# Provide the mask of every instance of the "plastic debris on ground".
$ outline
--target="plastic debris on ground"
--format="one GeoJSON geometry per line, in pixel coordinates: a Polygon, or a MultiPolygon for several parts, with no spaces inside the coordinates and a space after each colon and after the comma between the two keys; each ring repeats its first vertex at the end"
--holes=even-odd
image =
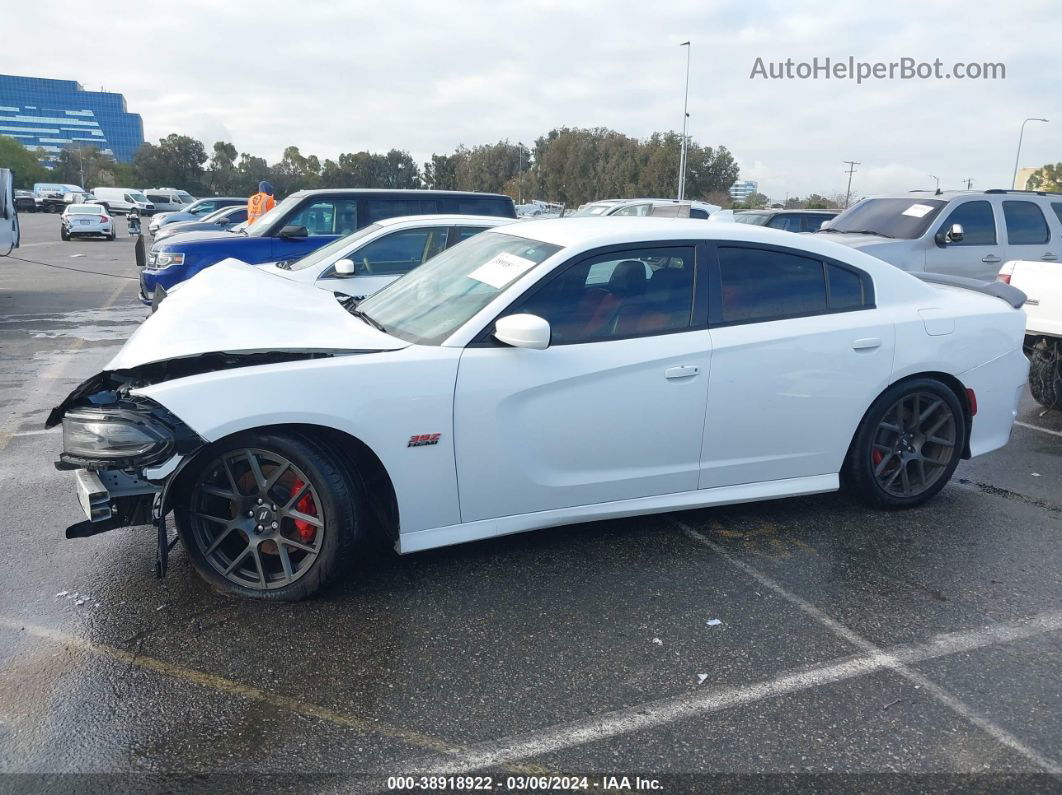
{"type": "Polygon", "coordinates": [[[706,621],[706,626],[710,627],[717,626],[722,624],[722,620],[715,618],[706,621]]]}
{"type": "Polygon", "coordinates": [[[698,679],[698,685],[702,685],[706,680],[708,677],[708,675],[703,673],[697,675],[698,679]]]}

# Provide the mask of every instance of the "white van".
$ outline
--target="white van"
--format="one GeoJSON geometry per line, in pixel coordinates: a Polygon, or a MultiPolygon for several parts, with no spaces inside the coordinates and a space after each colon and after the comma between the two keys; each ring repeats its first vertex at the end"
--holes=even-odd
{"type": "Polygon", "coordinates": [[[193,202],[195,198],[185,191],[171,188],[147,188],[142,191],[148,199],[154,206],[156,213],[179,211],[193,202]]]}
{"type": "Polygon", "coordinates": [[[140,215],[152,215],[155,211],[155,207],[142,192],[136,189],[116,187],[97,187],[91,190],[97,201],[114,214],[126,214],[135,207],[140,215]]]}

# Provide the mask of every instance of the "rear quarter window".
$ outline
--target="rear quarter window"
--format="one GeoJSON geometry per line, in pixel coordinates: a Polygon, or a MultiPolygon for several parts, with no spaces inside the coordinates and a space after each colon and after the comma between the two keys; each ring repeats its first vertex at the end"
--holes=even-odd
{"type": "Polygon", "coordinates": [[[1003,201],[1003,207],[1009,244],[1041,244],[1049,241],[1049,232],[1045,217],[1036,203],[1025,201],[1003,201]]]}

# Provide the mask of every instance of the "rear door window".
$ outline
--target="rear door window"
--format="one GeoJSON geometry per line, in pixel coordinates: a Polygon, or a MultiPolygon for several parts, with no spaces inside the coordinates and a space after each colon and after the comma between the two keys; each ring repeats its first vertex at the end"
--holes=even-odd
{"type": "Polygon", "coordinates": [[[372,241],[350,255],[355,265],[356,275],[386,275],[405,274],[440,252],[444,249],[448,227],[429,227],[398,231],[372,241]]]}
{"type": "Polygon", "coordinates": [[[1048,226],[1041,210],[1035,203],[1026,201],[1003,201],[1003,207],[1009,244],[1013,245],[1032,244],[1040,244],[1048,242],[1049,236],[1048,226]]]}
{"type": "Polygon", "coordinates": [[[335,199],[322,199],[310,202],[300,207],[285,221],[284,225],[303,226],[309,235],[351,235],[357,228],[357,199],[353,198],[347,199],[337,198],[335,199]]]}
{"type": "Polygon", "coordinates": [[[366,200],[367,225],[378,221],[396,217],[422,214],[421,203],[419,199],[370,199],[366,200]]]}
{"type": "Polygon", "coordinates": [[[459,197],[447,203],[457,205],[451,210],[459,214],[484,215],[503,217],[513,217],[514,213],[511,203],[497,198],[459,197]]]}
{"type": "Polygon", "coordinates": [[[745,323],[827,312],[827,290],[823,263],[818,260],[778,251],[745,247],[719,247],[719,259],[722,295],[722,319],[724,323],[745,323]]]}
{"type": "Polygon", "coordinates": [[[949,214],[940,228],[945,233],[955,224],[960,224],[963,228],[964,235],[962,241],[948,244],[950,246],[960,246],[995,245],[997,240],[994,214],[990,202],[986,201],[971,201],[960,204],[949,214]]]}

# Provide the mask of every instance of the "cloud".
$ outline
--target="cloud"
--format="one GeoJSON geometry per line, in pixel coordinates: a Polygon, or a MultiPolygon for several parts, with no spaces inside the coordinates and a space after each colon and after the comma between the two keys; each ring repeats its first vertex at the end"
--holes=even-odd
{"type": "Polygon", "coordinates": [[[324,159],[343,151],[407,149],[420,161],[455,147],[505,139],[528,142],[557,126],[607,126],[635,136],[680,127],[686,62],[680,41],[692,40],[689,105],[691,134],[704,145],[726,145],[772,197],[844,191],[844,159],[862,161],[853,181],[854,193],[924,187],[931,172],[953,187],[969,176],[979,188],[1009,183],[1020,121],[1031,114],[1057,120],[1027,131],[1022,164],[1062,160],[1061,58],[1057,47],[1062,21],[1052,0],[1016,0],[996,7],[949,0],[932,3],[897,0],[888,4],[759,2],[546,2],[441,4],[427,1],[380,4],[257,2],[252,13],[243,5],[186,0],[173,7],[152,6],[148,14],[114,14],[91,37],[92,57],[87,59],[84,21],[47,4],[22,4],[7,27],[0,71],[77,80],[125,93],[130,110],[143,114],[149,140],[176,131],[201,136],[208,149],[218,137],[275,161],[291,143],[324,159]],[[892,80],[870,82],[749,79],[754,60],[845,58],[869,60],[1003,61],[1008,77],[1000,81],[892,80]]]}

